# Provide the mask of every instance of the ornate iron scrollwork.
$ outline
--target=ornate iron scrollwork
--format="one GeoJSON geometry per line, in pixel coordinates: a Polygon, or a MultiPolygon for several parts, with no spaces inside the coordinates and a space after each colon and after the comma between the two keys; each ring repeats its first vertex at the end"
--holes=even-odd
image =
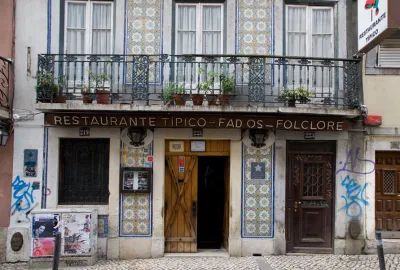
{"type": "Polygon", "coordinates": [[[354,107],[359,106],[359,92],[361,88],[361,73],[360,69],[361,61],[345,61],[344,64],[344,73],[343,71],[344,79],[344,105],[349,107],[354,106],[354,107]]]}
{"type": "Polygon", "coordinates": [[[148,92],[149,84],[149,57],[145,55],[135,55],[132,60],[133,64],[133,68],[132,89],[132,96],[134,100],[147,100],[149,91],[148,92]]]}
{"type": "Polygon", "coordinates": [[[249,102],[264,102],[265,98],[265,59],[262,57],[250,57],[249,60],[249,102]]]}

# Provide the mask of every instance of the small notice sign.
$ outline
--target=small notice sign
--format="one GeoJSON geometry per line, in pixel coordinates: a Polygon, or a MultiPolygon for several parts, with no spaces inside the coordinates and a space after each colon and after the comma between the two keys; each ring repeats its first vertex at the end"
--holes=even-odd
{"type": "Polygon", "coordinates": [[[184,172],[185,162],[185,157],[183,156],[179,156],[179,172],[184,172]]]}
{"type": "Polygon", "coordinates": [[[88,127],[80,127],[79,130],[79,136],[90,136],[90,128],[88,127]]]}
{"type": "Polygon", "coordinates": [[[153,162],[153,156],[148,156],[147,159],[148,162],[153,162]]]}

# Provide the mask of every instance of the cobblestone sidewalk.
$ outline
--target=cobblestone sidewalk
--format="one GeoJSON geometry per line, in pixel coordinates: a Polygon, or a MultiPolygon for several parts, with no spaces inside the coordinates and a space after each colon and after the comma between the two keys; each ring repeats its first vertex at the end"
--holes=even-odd
{"type": "MultiPolygon", "coordinates": [[[[301,270],[326,270],[330,269],[353,270],[359,269],[366,270],[375,270],[379,269],[379,265],[377,255],[361,255],[357,256],[335,255],[283,256],[278,256],[229,258],[207,257],[167,257],[155,259],[125,260],[109,260],[99,261],[95,266],[87,267],[70,267],[61,269],[82,270],[109,270],[113,269],[132,270],[219,270],[301,270]]],[[[385,255],[386,269],[394,270],[400,270],[400,254],[394,255],[385,255]]],[[[24,270],[28,269],[26,263],[19,263],[15,264],[0,264],[0,270],[24,270]]]]}

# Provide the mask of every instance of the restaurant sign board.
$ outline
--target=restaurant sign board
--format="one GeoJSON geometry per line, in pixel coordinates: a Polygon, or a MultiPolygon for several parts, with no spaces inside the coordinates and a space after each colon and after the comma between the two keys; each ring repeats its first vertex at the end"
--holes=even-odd
{"type": "Polygon", "coordinates": [[[46,115],[46,124],[52,126],[60,126],[71,127],[75,126],[98,127],[124,127],[131,126],[136,127],[179,128],[228,128],[251,129],[287,130],[310,131],[341,131],[349,129],[351,125],[347,120],[339,118],[313,117],[301,116],[262,116],[258,115],[254,116],[244,115],[219,115],[215,114],[211,115],[165,114],[92,114],[68,113],[51,113],[46,115]]]}

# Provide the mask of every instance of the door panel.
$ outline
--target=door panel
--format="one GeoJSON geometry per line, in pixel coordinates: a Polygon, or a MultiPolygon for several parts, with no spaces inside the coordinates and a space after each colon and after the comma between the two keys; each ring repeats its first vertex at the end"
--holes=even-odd
{"type": "MultiPolygon", "coordinates": [[[[333,246],[334,182],[334,162],[335,158],[333,150],[325,153],[323,147],[319,148],[320,143],[311,144],[307,142],[307,146],[301,146],[297,145],[297,151],[291,151],[290,143],[288,147],[286,198],[286,230],[287,252],[307,252],[311,251],[321,253],[331,253],[333,246]]],[[[327,141],[325,144],[334,144],[327,141]]],[[[302,144],[300,141],[295,144],[302,144]]],[[[330,148],[334,150],[334,146],[330,148]]]]}
{"type": "Polygon", "coordinates": [[[399,224],[400,216],[400,152],[376,152],[375,189],[375,216],[376,218],[375,223],[376,230],[382,232],[382,236],[386,238],[400,238],[400,222],[399,224]]]}
{"type": "Polygon", "coordinates": [[[197,243],[196,239],[197,229],[197,187],[198,161],[196,156],[166,156],[165,187],[165,227],[166,247],[165,252],[197,252],[197,243]],[[180,170],[178,166],[182,166],[182,158],[184,161],[184,171],[180,170]]]}

